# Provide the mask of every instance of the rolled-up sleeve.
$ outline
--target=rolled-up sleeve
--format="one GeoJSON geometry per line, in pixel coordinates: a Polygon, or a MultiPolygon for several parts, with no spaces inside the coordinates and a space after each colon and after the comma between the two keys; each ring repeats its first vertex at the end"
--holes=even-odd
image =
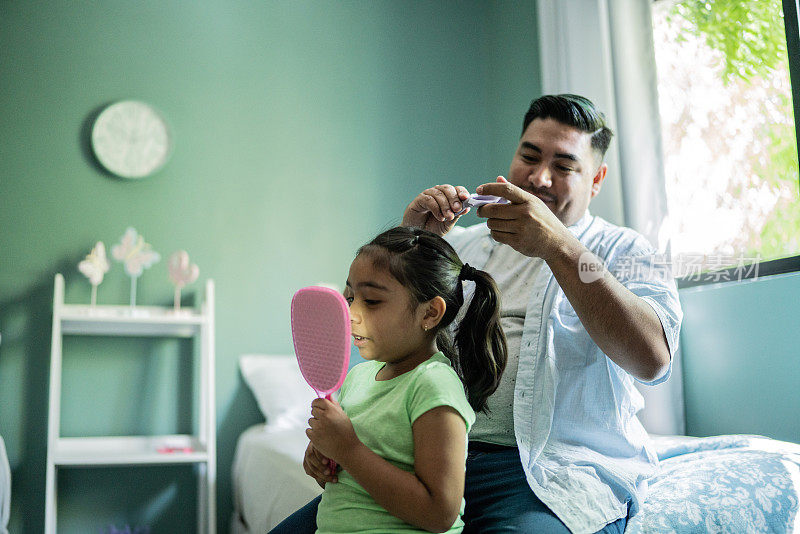
{"type": "Polygon", "coordinates": [[[620,239],[608,259],[607,269],[630,291],[641,298],[651,306],[660,320],[670,353],[670,365],[668,371],[653,381],[639,381],[648,385],[657,385],[667,380],[670,376],[673,356],[678,348],[680,328],[683,316],[676,285],[668,256],[656,253],[650,244],[642,237],[637,235],[631,239],[620,239]]]}

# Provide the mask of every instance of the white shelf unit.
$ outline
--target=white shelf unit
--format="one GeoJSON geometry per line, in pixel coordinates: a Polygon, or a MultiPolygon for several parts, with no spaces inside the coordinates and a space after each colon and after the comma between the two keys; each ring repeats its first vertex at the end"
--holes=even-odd
{"type": "Polygon", "coordinates": [[[175,312],[171,307],[97,305],[92,306],[64,304],[64,277],[56,273],[55,280],[49,396],[48,441],[46,484],[45,534],[55,534],[57,522],[57,475],[60,468],[193,464],[197,466],[198,480],[198,503],[197,532],[201,534],[216,534],[216,426],[215,417],[214,280],[206,281],[204,301],[199,311],[186,309],[175,312]],[[198,423],[193,435],[60,437],[62,363],[62,339],[64,335],[165,337],[192,338],[199,342],[200,375],[195,397],[198,411],[198,423]]]}

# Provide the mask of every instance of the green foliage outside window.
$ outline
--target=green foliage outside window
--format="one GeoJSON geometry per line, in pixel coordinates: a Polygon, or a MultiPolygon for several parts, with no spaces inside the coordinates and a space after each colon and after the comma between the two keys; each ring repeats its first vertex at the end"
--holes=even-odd
{"type": "Polygon", "coordinates": [[[754,76],[767,77],[774,69],[783,68],[787,58],[782,6],[780,0],[753,0],[749,1],[733,0],[690,0],[675,4],[667,19],[678,16],[689,22],[688,31],[704,40],[709,47],[722,53],[724,60],[723,76],[727,82],[736,77],[748,82],[754,76]]]}
{"type": "MultiPolygon", "coordinates": [[[[702,128],[710,146],[719,154],[734,150],[722,145],[726,140],[715,141],[714,136],[722,136],[718,121],[741,120],[741,109],[752,109],[754,94],[763,99],[761,116],[747,117],[753,140],[738,156],[737,176],[732,176],[725,195],[721,195],[717,205],[722,207],[745,203],[754,196],[754,192],[768,188],[776,199],[772,209],[755,217],[749,216],[739,238],[728,242],[737,252],[767,260],[800,254],[800,206],[798,176],[799,169],[791,93],[782,6],[780,0],[685,0],[671,5],[666,12],[666,24],[678,29],[675,42],[679,44],[691,40],[704,42],[718,60],[715,71],[720,77],[731,103],[728,109],[730,117],[712,117],[702,128]]],[[[680,116],[684,122],[693,120],[690,101],[680,116]]],[[[672,125],[672,135],[682,135],[686,124],[672,125]]]]}

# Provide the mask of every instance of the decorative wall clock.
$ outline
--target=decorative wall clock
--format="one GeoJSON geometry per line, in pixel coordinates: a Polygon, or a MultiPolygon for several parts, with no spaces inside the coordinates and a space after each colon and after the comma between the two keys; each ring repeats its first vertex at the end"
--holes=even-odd
{"type": "Polygon", "coordinates": [[[142,102],[131,100],[125,100],[111,104],[100,113],[93,125],[91,137],[92,148],[101,165],[114,175],[125,178],[143,178],[156,172],[167,162],[171,151],[172,141],[167,123],[157,111],[149,105],[142,102]]]}

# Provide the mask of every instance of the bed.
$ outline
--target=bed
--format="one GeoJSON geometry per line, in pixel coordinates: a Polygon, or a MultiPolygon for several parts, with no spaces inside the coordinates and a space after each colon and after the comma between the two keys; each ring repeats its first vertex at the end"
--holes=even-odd
{"type": "Polygon", "coordinates": [[[232,471],[234,511],[231,528],[231,534],[266,533],[284,518],[306,503],[322,491],[315,481],[306,475],[301,464],[308,441],[302,429],[281,427],[259,424],[248,428],[238,439],[232,471]]]}
{"type": "MultiPolygon", "coordinates": [[[[800,494],[800,445],[753,435],[729,435],[703,438],[653,435],[652,439],[661,464],[661,471],[649,481],[649,491],[640,512],[628,521],[627,533],[800,532],[799,498],[800,494]]],[[[313,398],[290,357],[245,356],[240,362],[243,377],[255,396],[269,423],[256,425],[246,430],[238,439],[233,468],[234,513],[230,530],[235,534],[265,533],[289,514],[319,494],[321,490],[311,478],[305,475],[301,463],[307,440],[304,433],[306,417],[305,409],[313,398]]]]}

